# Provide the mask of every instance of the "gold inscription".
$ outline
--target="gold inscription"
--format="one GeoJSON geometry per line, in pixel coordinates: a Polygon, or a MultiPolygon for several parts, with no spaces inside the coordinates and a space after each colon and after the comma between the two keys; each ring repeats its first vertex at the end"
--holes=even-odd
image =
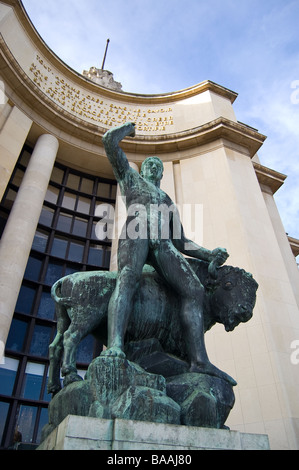
{"type": "Polygon", "coordinates": [[[34,83],[50,98],[57,104],[61,106],[69,112],[83,119],[105,127],[114,127],[129,121],[135,122],[137,131],[142,132],[167,132],[174,123],[173,119],[172,108],[152,107],[150,108],[145,106],[141,108],[128,105],[120,105],[116,103],[112,103],[99,96],[88,94],[74,86],[65,79],[57,75],[45,61],[38,55],[36,55],[36,61],[31,64],[30,71],[34,83]]]}

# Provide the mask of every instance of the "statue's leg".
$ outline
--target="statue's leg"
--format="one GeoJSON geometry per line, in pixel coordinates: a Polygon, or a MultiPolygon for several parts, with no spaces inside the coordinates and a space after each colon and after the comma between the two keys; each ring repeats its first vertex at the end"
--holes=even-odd
{"type": "Polygon", "coordinates": [[[124,350],[124,338],[132,308],[133,297],[136,291],[148,253],[148,239],[138,239],[136,240],[127,239],[119,241],[118,258],[119,272],[116,286],[109,303],[108,312],[108,349],[101,354],[103,355],[125,357],[124,350]]]}
{"type": "Polygon", "coordinates": [[[56,304],[57,329],[57,333],[54,341],[50,344],[49,349],[49,376],[47,388],[48,393],[52,393],[54,395],[61,389],[60,376],[60,369],[63,352],[63,335],[69,326],[70,320],[67,314],[66,310],[64,306],[59,304],[56,304]]]}
{"type": "Polygon", "coordinates": [[[203,312],[203,305],[204,289],[196,275],[188,263],[177,249],[170,242],[166,241],[160,244],[154,251],[154,255],[155,259],[154,266],[173,289],[180,295],[181,301],[181,321],[185,332],[188,354],[191,364],[196,363],[206,363],[208,359],[204,343],[203,312]]]}
{"type": "Polygon", "coordinates": [[[187,261],[170,242],[167,241],[160,244],[159,248],[155,250],[154,254],[156,267],[168,283],[181,296],[181,320],[183,329],[185,333],[186,346],[189,359],[191,372],[201,372],[223,378],[235,385],[236,381],[210,363],[207,353],[204,340],[204,323],[203,310],[204,288],[187,261]]]}

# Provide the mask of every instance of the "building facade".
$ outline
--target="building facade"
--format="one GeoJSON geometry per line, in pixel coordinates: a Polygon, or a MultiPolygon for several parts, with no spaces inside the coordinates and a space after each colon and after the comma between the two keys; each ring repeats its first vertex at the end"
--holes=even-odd
{"type": "MultiPolygon", "coordinates": [[[[1,194],[0,293],[0,448],[12,447],[17,441],[31,445],[39,442],[41,429],[47,421],[48,396],[46,390],[48,367],[48,347],[56,332],[54,304],[50,296],[51,284],[67,273],[96,269],[116,269],[117,240],[113,237],[99,238],[97,230],[105,213],[105,228],[121,223],[123,212],[115,179],[102,145],[102,135],[109,129],[128,121],[136,122],[136,138],[123,140],[122,146],[131,164],[138,170],[146,156],[158,155],[164,162],[163,188],[180,208],[187,236],[207,248],[226,247],[230,255],[229,264],[241,267],[252,273],[259,285],[253,319],[227,334],[219,324],[206,334],[206,344],[210,360],[237,380],[236,403],[226,424],[234,431],[269,434],[271,449],[299,449],[299,368],[294,347],[299,343],[299,275],[295,257],[299,252],[299,240],[286,236],[273,196],[284,182],[286,176],[262,165],[256,154],[266,138],[256,130],[237,121],[233,107],[237,94],[209,80],[180,91],[158,95],[139,95],[107,88],[72,70],[51,51],[38,35],[19,0],[0,1],[0,190],[1,194]]],[[[77,359],[82,375],[92,359],[99,354],[103,346],[89,337],[81,344],[77,359]]]]}

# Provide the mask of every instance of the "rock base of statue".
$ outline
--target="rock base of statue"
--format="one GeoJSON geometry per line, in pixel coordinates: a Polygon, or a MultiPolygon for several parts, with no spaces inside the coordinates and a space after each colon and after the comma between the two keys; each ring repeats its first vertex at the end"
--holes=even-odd
{"type": "Polygon", "coordinates": [[[225,422],[233,406],[235,398],[232,387],[228,382],[219,378],[199,373],[186,373],[166,378],[161,375],[148,372],[135,363],[123,358],[107,356],[99,356],[90,364],[84,380],[80,380],[70,383],[54,396],[49,405],[49,422],[42,430],[42,441],[69,415],[83,416],[104,419],[116,419],[142,421],[157,423],[192,426],[222,429],[225,428],[225,422]]]}
{"type": "Polygon", "coordinates": [[[49,405],[49,424],[44,427],[42,433],[42,441],[51,432],[69,415],[84,416],[107,419],[115,418],[178,424],[180,423],[180,405],[166,395],[166,382],[164,377],[146,372],[138,365],[123,358],[107,356],[99,356],[90,364],[84,380],[80,380],[70,383],[54,396],[49,405]]]}
{"type": "Polygon", "coordinates": [[[143,462],[158,464],[157,458],[162,456],[167,459],[169,454],[157,453],[157,451],[172,451],[171,455],[175,459],[180,457],[180,464],[185,463],[190,464],[190,454],[178,452],[183,451],[208,450],[270,450],[269,441],[267,435],[241,433],[237,431],[204,428],[138,421],[114,419],[109,420],[77,416],[68,416],[42,443],[37,450],[97,450],[114,451],[114,454],[105,454],[105,463],[122,463],[122,452],[118,455],[115,451],[154,451],[154,454],[143,453],[139,456],[143,462]],[[188,462],[182,460],[189,456],[188,462]],[[115,462],[110,459],[117,459],[115,462]]]}
{"type": "Polygon", "coordinates": [[[234,404],[235,398],[232,386],[226,381],[216,377],[205,374],[195,373],[186,373],[184,374],[167,379],[167,395],[175,401],[181,408],[180,419],[182,425],[222,429],[226,428],[225,423],[234,404]]]}

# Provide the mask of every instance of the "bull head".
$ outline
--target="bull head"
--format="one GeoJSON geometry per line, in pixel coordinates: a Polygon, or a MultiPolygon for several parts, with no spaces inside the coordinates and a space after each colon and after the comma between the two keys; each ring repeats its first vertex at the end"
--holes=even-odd
{"type": "Polygon", "coordinates": [[[256,292],[258,285],[251,274],[242,269],[230,266],[224,266],[220,267],[215,263],[211,262],[209,266],[208,271],[208,275],[205,283],[205,287],[209,297],[210,306],[214,319],[225,326],[226,331],[231,331],[240,323],[247,322],[252,316],[256,298],[256,292]]]}

